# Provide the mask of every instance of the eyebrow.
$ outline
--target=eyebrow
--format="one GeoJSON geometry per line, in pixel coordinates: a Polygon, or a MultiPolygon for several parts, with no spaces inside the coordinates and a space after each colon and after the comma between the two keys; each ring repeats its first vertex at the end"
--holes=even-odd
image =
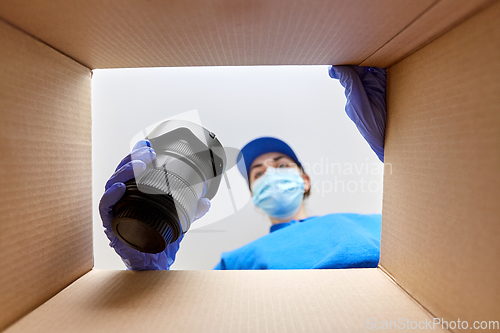
{"type": "MultiPolygon", "coordinates": [[[[286,157],[283,155],[281,155],[273,159],[273,161],[276,161],[280,159],[286,157]]],[[[253,169],[257,167],[259,167],[263,165],[261,164],[257,164],[253,166],[252,166],[249,171],[249,172],[253,169]]]]}

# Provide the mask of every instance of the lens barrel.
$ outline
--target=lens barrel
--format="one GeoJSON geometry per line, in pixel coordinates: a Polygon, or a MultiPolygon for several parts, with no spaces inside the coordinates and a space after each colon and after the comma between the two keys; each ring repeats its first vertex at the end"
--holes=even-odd
{"type": "Polygon", "coordinates": [[[126,191],[123,197],[114,205],[114,218],[112,222],[112,228],[118,238],[131,247],[146,253],[158,253],[164,251],[168,244],[176,240],[189,229],[197,210],[199,200],[204,197],[210,199],[216,194],[225,168],[226,160],[224,149],[214,134],[201,126],[191,122],[179,120],[170,120],[158,125],[147,137],[156,153],[156,158],[152,163],[148,164],[146,169],[142,174],[126,183],[126,191]]]}

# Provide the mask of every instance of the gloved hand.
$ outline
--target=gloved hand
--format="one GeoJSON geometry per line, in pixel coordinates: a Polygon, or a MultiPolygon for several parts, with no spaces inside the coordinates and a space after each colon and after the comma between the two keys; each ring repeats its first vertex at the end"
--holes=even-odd
{"type": "Polygon", "coordinates": [[[382,162],[384,161],[384,151],[386,116],[386,69],[375,67],[366,67],[354,66],[330,66],[329,71],[330,77],[340,80],[341,85],[345,88],[346,102],[345,110],[350,119],[354,122],[359,131],[382,162]]]}
{"type": "MultiPolygon", "coordinates": [[[[143,253],[130,247],[117,238],[112,229],[111,224],[113,217],[113,206],[121,199],[124,194],[126,189],[125,182],[134,178],[134,172],[138,176],[146,170],[146,164],[151,162],[156,156],[150,142],[146,140],[141,140],[134,147],[131,154],[127,155],[119,164],[114,173],[105,185],[106,190],[100,201],[99,210],[105,231],[104,231],[110,241],[110,245],[122,259],[128,270],[168,270],[173,263],[181,241],[183,238],[183,234],[174,242],[168,245],[163,252],[155,254],[143,253]]],[[[205,215],[208,211],[210,207],[210,201],[204,197],[200,201],[196,215],[194,220],[198,219],[205,215]]]]}

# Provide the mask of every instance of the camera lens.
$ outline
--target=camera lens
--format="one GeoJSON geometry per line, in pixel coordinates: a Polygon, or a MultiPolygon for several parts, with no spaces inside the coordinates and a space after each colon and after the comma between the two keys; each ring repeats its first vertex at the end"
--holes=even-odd
{"type": "Polygon", "coordinates": [[[112,222],[112,228],[117,237],[126,244],[142,252],[149,253],[158,253],[164,251],[167,245],[176,240],[189,229],[197,210],[199,199],[204,198],[211,199],[215,196],[225,169],[226,157],[223,147],[214,134],[198,124],[181,120],[172,120],[160,123],[147,137],[156,153],[156,159],[148,165],[144,173],[126,183],[126,191],[123,197],[114,207],[114,218],[112,222]]]}

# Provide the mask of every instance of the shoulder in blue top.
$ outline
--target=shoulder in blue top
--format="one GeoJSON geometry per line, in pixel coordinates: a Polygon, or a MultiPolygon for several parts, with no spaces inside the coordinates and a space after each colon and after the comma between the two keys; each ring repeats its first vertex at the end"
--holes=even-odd
{"type": "Polygon", "coordinates": [[[323,269],[346,268],[372,268],[378,266],[380,250],[381,214],[366,215],[347,213],[338,213],[316,217],[312,217],[299,221],[278,224],[271,226],[271,233],[233,251],[223,253],[220,263],[214,268],[218,270],[229,269],[323,269]]]}

